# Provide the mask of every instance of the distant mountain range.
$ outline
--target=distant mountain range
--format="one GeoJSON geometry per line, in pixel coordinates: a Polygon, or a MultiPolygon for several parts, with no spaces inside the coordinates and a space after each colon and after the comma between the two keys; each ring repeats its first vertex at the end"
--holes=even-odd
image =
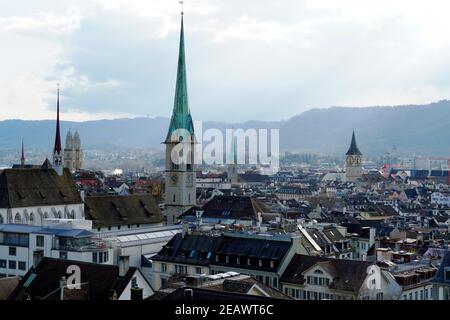
{"type": "MultiPolygon", "coordinates": [[[[338,155],[344,155],[350,142],[352,129],[355,129],[359,148],[367,156],[379,155],[391,149],[394,144],[400,154],[439,156],[450,157],[450,101],[446,100],[431,104],[389,107],[368,107],[360,108],[334,107],[309,110],[287,120],[270,122],[258,121],[251,121],[235,124],[208,121],[203,124],[203,129],[216,128],[222,130],[226,128],[279,128],[281,150],[338,155]]],[[[76,130],[80,133],[82,144],[85,149],[102,148],[159,148],[166,135],[169,119],[162,117],[143,118],[70,122],[65,121],[61,123],[63,144],[68,129],[76,130]]],[[[50,150],[53,144],[55,127],[54,120],[29,121],[19,120],[0,121],[0,149],[19,149],[22,136],[28,148],[50,150]]]]}

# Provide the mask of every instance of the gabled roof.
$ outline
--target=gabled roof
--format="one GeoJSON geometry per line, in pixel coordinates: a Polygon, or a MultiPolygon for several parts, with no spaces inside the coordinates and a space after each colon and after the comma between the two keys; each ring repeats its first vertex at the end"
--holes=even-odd
{"type": "Polygon", "coordinates": [[[36,268],[32,268],[24,277],[18,286],[10,296],[8,300],[21,300],[26,299],[28,295],[33,299],[41,299],[48,296],[48,299],[55,300],[59,299],[59,294],[54,293],[59,291],[61,277],[68,277],[67,268],[72,265],[76,265],[80,268],[81,274],[81,283],[88,283],[85,287],[85,294],[84,298],[91,300],[106,300],[110,299],[113,290],[119,280],[119,270],[118,266],[112,265],[97,264],[78,261],[64,260],[44,257],[40,262],[36,268]]]}
{"type": "Polygon", "coordinates": [[[215,236],[192,234],[191,235],[187,234],[183,238],[182,234],[178,233],[165,245],[163,247],[158,254],[152,257],[152,260],[172,262],[199,265],[209,265],[213,258],[216,250],[221,239],[220,237],[215,236]]]}
{"type": "Polygon", "coordinates": [[[264,213],[270,210],[261,202],[249,196],[233,196],[221,195],[214,197],[200,208],[196,207],[191,208],[182,215],[185,216],[195,216],[196,210],[202,210],[203,212],[202,218],[232,219],[239,219],[246,218],[257,219],[258,212],[264,213]]]}
{"type": "Polygon", "coordinates": [[[281,281],[287,283],[303,284],[306,280],[303,273],[315,266],[320,266],[328,272],[334,278],[330,285],[330,288],[357,293],[361,287],[367,275],[367,268],[374,264],[371,262],[342,259],[325,258],[325,257],[301,255],[295,254],[282,276],[281,281]]]}
{"type": "Polygon", "coordinates": [[[18,169],[5,169],[0,175],[0,208],[10,208],[53,205],[82,204],[82,200],[79,194],[68,170],[64,170],[63,175],[59,176],[53,169],[37,168],[25,169],[27,168],[20,168],[18,169]]]}
{"type": "Polygon", "coordinates": [[[450,271],[450,266],[450,251],[447,251],[444,256],[440,264],[439,268],[433,281],[435,283],[445,284],[450,285],[450,278],[446,278],[445,273],[450,271]]]}
{"type": "Polygon", "coordinates": [[[91,196],[85,198],[85,213],[86,219],[93,221],[93,227],[96,228],[108,226],[135,224],[154,224],[163,222],[163,217],[154,197],[148,194],[135,194],[137,195],[115,196],[91,196]]]}
{"type": "Polygon", "coordinates": [[[248,269],[255,269],[276,272],[280,266],[282,261],[289,251],[292,245],[291,239],[285,238],[282,240],[269,237],[259,237],[231,235],[223,235],[217,248],[216,255],[219,255],[219,262],[216,257],[213,263],[215,265],[221,265],[229,267],[248,269]],[[259,260],[262,260],[262,266],[259,265],[259,260]],[[248,265],[247,259],[250,259],[250,265],[248,265]],[[226,261],[225,256],[228,256],[228,262],[226,261]],[[270,261],[274,262],[272,268],[270,261]],[[240,258],[238,263],[237,257],[240,258]]]}
{"type": "Polygon", "coordinates": [[[355,133],[353,130],[352,137],[352,138],[350,146],[346,154],[347,155],[362,155],[362,154],[358,148],[356,142],[355,133]]]}

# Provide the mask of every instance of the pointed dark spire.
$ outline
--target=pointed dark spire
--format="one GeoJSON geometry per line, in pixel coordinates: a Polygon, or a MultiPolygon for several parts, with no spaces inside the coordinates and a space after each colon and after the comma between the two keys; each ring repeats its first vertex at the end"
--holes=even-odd
{"type": "Polygon", "coordinates": [[[237,137],[234,136],[234,134],[232,134],[232,138],[230,152],[228,160],[229,165],[230,164],[237,164],[237,145],[236,143],[237,137]]]}
{"type": "Polygon", "coordinates": [[[192,136],[192,140],[194,140],[194,132],[193,123],[189,108],[188,97],[186,73],[185,48],[184,43],[184,23],[183,19],[184,13],[181,11],[181,26],[179,47],[179,51],[177,72],[175,96],[172,116],[166,140],[166,142],[169,142],[171,136],[174,131],[178,129],[186,129],[192,136]]]}
{"type": "Polygon", "coordinates": [[[55,141],[53,153],[56,154],[54,153],[60,154],[61,152],[61,146],[60,129],[59,110],[60,112],[59,103],[59,85],[58,83],[57,94],[57,111],[56,130],[55,141]]]}
{"type": "Polygon", "coordinates": [[[25,165],[25,161],[24,150],[24,143],[22,138],[22,144],[21,159],[21,164],[22,166],[25,165]]]}
{"type": "Polygon", "coordinates": [[[349,148],[346,154],[347,155],[362,155],[362,154],[358,148],[356,142],[355,134],[354,130],[353,130],[351,143],[349,148]]]}

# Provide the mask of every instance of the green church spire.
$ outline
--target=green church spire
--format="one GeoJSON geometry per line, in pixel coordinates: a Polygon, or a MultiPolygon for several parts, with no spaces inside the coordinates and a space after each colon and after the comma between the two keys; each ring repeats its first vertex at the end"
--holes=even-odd
{"type": "Polygon", "coordinates": [[[181,14],[181,25],[179,49],[178,63],[176,85],[173,111],[168,132],[165,143],[170,142],[172,133],[178,129],[186,129],[191,135],[191,141],[195,141],[193,123],[189,108],[187,87],[185,54],[184,39],[184,34],[183,11],[181,14]]]}

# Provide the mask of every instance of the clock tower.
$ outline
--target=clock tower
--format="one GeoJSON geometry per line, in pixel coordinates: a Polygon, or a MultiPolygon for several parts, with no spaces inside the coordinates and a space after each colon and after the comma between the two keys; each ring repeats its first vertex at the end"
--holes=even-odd
{"type": "Polygon", "coordinates": [[[346,161],[345,165],[346,171],[345,176],[347,181],[353,182],[359,180],[362,176],[362,154],[358,148],[356,143],[355,132],[353,131],[351,143],[349,148],[346,154],[346,161]]]}
{"type": "Polygon", "coordinates": [[[165,164],[165,208],[164,213],[168,224],[174,223],[177,217],[188,209],[196,204],[196,178],[194,166],[195,143],[196,143],[192,118],[190,112],[188,101],[185,58],[184,37],[183,12],[181,14],[181,26],[175,96],[174,101],[173,111],[166,139],[163,143],[166,145],[165,164]]]}

